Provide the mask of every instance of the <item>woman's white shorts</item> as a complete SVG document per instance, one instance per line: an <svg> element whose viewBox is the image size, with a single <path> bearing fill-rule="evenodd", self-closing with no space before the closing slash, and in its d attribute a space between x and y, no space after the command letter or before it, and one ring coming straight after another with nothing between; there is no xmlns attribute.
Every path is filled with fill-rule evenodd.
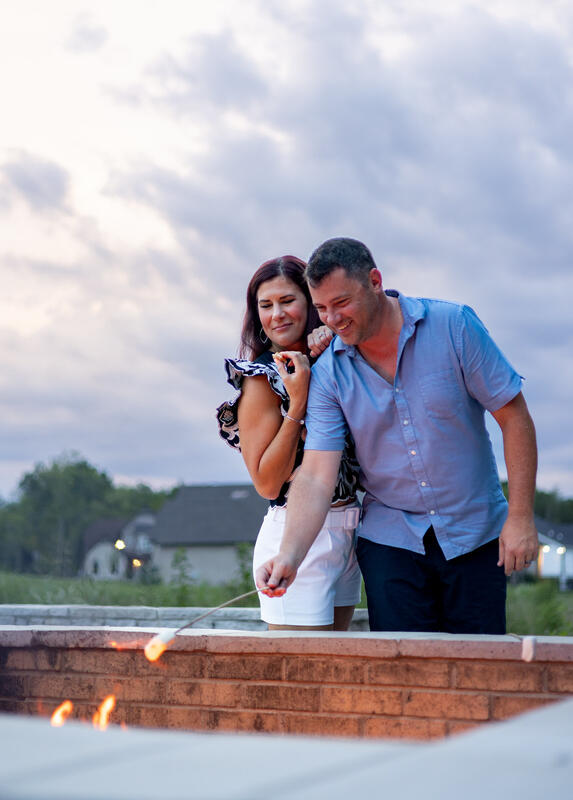
<svg viewBox="0 0 573 800"><path fill-rule="evenodd" d="M356 558L354 530L358 522L359 510L358 506L345 506L333 509L328 513L324 525L299 568L295 580L282 597L270 598L260 593L261 619L269 624L280 625L319 626L332 624L334 619L334 607L355 605L360 599L361 575ZM253 571L279 551L286 518L286 507L271 507L265 517L255 545L253 559Z"/></svg>

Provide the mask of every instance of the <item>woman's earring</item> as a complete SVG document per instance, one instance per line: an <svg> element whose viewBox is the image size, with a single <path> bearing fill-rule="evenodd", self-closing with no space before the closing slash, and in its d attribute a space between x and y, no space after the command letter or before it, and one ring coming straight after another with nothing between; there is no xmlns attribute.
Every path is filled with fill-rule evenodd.
<svg viewBox="0 0 573 800"><path fill-rule="evenodd" d="M270 340L269 339L264 332L265 331L261 328L260 332L259 333L259 338L263 345L267 345Z"/></svg>

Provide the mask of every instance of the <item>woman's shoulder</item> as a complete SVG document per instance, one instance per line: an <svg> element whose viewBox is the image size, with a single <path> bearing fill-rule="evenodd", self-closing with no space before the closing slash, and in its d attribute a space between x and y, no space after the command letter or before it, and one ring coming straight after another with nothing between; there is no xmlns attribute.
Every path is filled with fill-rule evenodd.
<svg viewBox="0 0 573 800"><path fill-rule="evenodd" d="M229 445L240 450L240 443L238 427L238 406L244 388L243 383L247 378L261 376L265 377L272 392L278 396L281 405L286 413L288 409L289 398L281 378L272 358L272 354L268 351L253 360L229 358L225 358L225 367L227 375L227 382L237 390L238 394L233 400L225 402L218 407L216 414L221 437L226 440Z"/></svg>
<svg viewBox="0 0 573 800"><path fill-rule="evenodd" d="M281 397L286 396L286 390L270 353L264 353L255 360L225 358L225 368L227 375L227 382L232 386L239 391L242 389L244 379L249 377L260 376L266 377L273 391Z"/></svg>

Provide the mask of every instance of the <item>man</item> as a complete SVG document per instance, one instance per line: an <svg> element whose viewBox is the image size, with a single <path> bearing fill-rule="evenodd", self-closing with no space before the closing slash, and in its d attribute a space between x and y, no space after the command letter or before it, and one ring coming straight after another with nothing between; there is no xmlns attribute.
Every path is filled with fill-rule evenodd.
<svg viewBox="0 0 573 800"><path fill-rule="evenodd" d="M532 513L537 459L534 427L521 391L521 380L470 307L435 300L417 299L383 289L381 276L367 247L354 239L340 238L326 241L311 256L307 272L311 296L323 322L337 334L330 347L314 366L307 408L307 434L304 459L289 494L286 525L279 553L257 571L257 585L271 595L280 595L290 585L329 508L346 430L352 431L366 495L357 549L366 589L371 630L433 631L504 634L506 576L525 567L537 556L537 535ZM485 410L490 412L502 430L509 489L509 505L503 495L485 422Z"/></svg>

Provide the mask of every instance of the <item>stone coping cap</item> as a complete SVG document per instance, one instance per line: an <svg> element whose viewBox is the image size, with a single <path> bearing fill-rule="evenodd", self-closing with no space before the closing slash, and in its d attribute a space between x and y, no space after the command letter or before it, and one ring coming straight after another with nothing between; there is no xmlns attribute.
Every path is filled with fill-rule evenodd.
<svg viewBox="0 0 573 800"><path fill-rule="evenodd" d="M260 607L239 607L231 606L214 611L212 607L156 606L103 606L69 604L65 605L39 604L0 604L0 618L17 617L28 618L32 617L50 619L53 624L65 624L71 618L87 619L90 615L95 619L137 619L148 620L150 625L154 625L165 619L190 619L208 612L215 618L249 619L260 622ZM353 620L367 620L368 614L367 609L355 609Z"/></svg>
<svg viewBox="0 0 573 800"><path fill-rule="evenodd" d="M26 611L32 613L46 613L50 615L56 615L79 612L94 611L105 613L119 613L123 615L137 611L147 614L156 612L160 613L169 612L175 612L182 615L186 614L190 616L212 610L212 607L184 606L144 606L140 605L130 606L82 604L1 604L1 611ZM260 614L260 606L244 607L231 606L220 611L230 611ZM355 609L355 612L366 612L366 609Z"/></svg>
<svg viewBox="0 0 573 800"><path fill-rule="evenodd" d="M189 629L179 633L169 649L174 651L195 652L232 653L341 655L389 658L401 656L435 658L506 660L522 660L522 637L510 634L504 636L466 635L439 633L403 633L300 631L294 635L289 631L260 631L248 632L231 630ZM0 647L49 647L131 649L142 649L152 636L169 628L46 626L6 626L0 626ZM536 637L535 661L573 662L573 637Z"/></svg>
<svg viewBox="0 0 573 800"><path fill-rule="evenodd" d="M202 733L109 728L104 733L72 721L62 728L51 728L45 719L0 715L0 732L4 757L0 763L0 787L5 800L117 800L222 800L292 800L297 797L306 800L346 800L350 797L384 797L417 800L422 797L449 800L509 797L532 800L542 797L564 798L570 796L573 756L573 700L567 700L439 742L417 743L280 736L274 734Z"/></svg>

